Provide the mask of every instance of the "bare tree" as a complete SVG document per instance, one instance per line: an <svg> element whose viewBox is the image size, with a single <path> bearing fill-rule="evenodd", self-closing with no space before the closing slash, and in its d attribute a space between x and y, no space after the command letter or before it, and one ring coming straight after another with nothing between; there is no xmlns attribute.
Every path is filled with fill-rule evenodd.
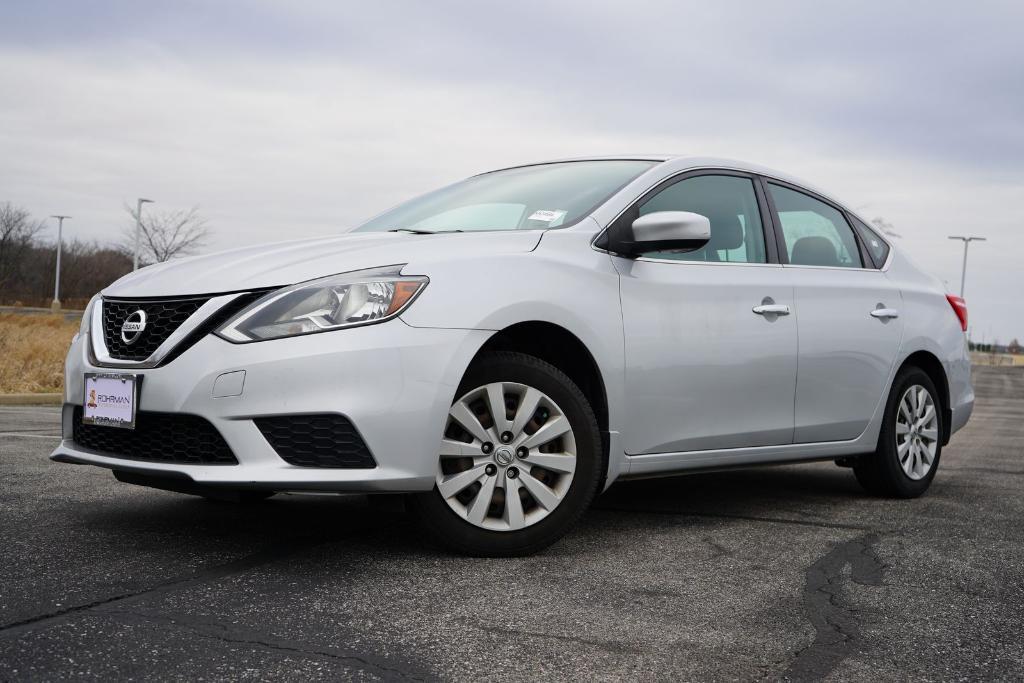
<svg viewBox="0 0 1024 683"><path fill-rule="evenodd" d="M893 237L899 238L903 237L899 233L895 232L893 224L889 222L882 217L879 216L871 220L871 223L884 234Z"/></svg>
<svg viewBox="0 0 1024 683"><path fill-rule="evenodd" d="M153 208L143 212L139 239L140 247L140 261L144 263L154 263L166 261L176 257L191 255L205 245L210 233L206 220L200 215L198 207L181 210L163 211ZM126 204L124 209L132 218L131 224L125 227L120 245L122 250L131 255L135 250L136 209Z"/></svg>
<svg viewBox="0 0 1024 683"><path fill-rule="evenodd" d="M95 242L85 242L72 238L64 243L61 273L61 301L65 307L71 309L81 309L94 294L132 270L132 257L116 246ZM15 304L30 306L48 306L52 299L56 258L56 243L37 240L33 245L22 252L18 260L14 278L0 288L0 305Z"/></svg>
<svg viewBox="0 0 1024 683"><path fill-rule="evenodd" d="M20 274L23 265L25 255L35 245L37 236L44 229L44 223L39 220L33 220L27 210L15 206L8 202L0 204L0 287L5 286Z"/></svg>

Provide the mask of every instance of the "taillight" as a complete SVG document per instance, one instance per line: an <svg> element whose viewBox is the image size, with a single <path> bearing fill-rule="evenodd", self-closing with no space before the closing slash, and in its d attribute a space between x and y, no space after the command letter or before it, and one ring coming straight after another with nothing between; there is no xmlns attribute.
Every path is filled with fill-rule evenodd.
<svg viewBox="0 0 1024 683"><path fill-rule="evenodd" d="M948 294L945 296L960 322L961 327L963 331L966 331L968 326L968 312L966 302L960 297Z"/></svg>

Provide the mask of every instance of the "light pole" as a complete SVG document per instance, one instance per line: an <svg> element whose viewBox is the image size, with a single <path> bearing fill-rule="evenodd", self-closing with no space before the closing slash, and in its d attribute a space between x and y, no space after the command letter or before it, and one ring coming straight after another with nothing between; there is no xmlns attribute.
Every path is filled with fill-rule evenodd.
<svg viewBox="0 0 1024 683"><path fill-rule="evenodd" d="M140 242L141 222L141 215L142 205L145 203L153 203L153 200L139 198L137 202L135 240L133 262L133 271L138 270Z"/></svg>
<svg viewBox="0 0 1024 683"><path fill-rule="evenodd" d="M964 244L964 250L961 281L960 296L961 300L964 296L964 291L966 271L968 250L969 244L972 241L987 241L987 239L983 237L971 236L950 236L947 238L954 240L961 240Z"/></svg>
<svg viewBox="0 0 1024 683"><path fill-rule="evenodd" d="M58 234L56 260L55 287L53 301L50 308L54 311L59 311L61 306L59 298L60 277L61 267L62 243L62 228L64 220L72 217L64 215L53 215L52 218L58 219Z"/></svg>

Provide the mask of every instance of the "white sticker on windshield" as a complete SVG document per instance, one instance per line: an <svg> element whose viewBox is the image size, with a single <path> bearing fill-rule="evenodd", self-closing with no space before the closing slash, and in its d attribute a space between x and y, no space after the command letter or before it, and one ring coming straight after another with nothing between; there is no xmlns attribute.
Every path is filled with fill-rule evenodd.
<svg viewBox="0 0 1024 683"><path fill-rule="evenodd" d="M561 218L566 214L566 210L538 210L529 216L528 220L533 220L546 222L550 223Z"/></svg>

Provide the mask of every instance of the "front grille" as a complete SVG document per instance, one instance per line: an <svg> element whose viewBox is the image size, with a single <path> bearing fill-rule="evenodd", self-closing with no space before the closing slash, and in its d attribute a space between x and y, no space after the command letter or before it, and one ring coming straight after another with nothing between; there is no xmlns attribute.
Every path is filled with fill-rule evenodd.
<svg viewBox="0 0 1024 683"><path fill-rule="evenodd" d="M200 308L211 297L194 297L190 298L154 300L103 299L102 304L104 338L108 353L113 358L120 360L142 361L148 358L183 322ZM128 345L122 338L121 333L123 324L130 315L139 310L145 311L146 319L145 328L134 343Z"/></svg>
<svg viewBox="0 0 1024 683"><path fill-rule="evenodd" d="M185 464L216 465L232 465L239 464L227 443L213 425L202 417L186 414L139 411L136 416L136 426L134 430L106 426L83 424L82 419L82 408L76 405L73 416L73 441L81 447L107 455L124 459Z"/></svg>
<svg viewBox="0 0 1024 683"><path fill-rule="evenodd" d="M280 457L290 464L303 467L358 469L376 468L376 463L367 446L351 422L346 417L335 414L307 414L254 418L255 424Z"/></svg>
<svg viewBox="0 0 1024 683"><path fill-rule="evenodd" d="M270 289L261 289L242 294L213 313L184 338L159 361L160 366L168 364L201 339L215 330L245 308L265 295Z"/></svg>

